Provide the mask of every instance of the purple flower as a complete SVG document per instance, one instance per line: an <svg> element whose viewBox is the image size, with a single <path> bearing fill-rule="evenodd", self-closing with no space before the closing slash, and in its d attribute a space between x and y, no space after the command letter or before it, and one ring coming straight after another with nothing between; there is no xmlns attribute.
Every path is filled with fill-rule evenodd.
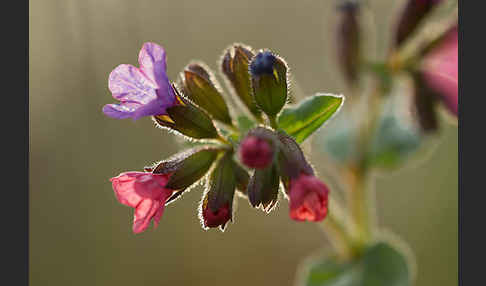
<svg viewBox="0 0 486 286"><path fill-rule="evenodd" d="M166 72L166 58L164 49L157 44L148 42L143 45L138 58L140 68L127 64L122 64L116 67L109 75L109 88L114 98L121 102L117 104L108 104L103 107L103 112L108 116L118 119L131 118L135 120L145 116L162 115L167 114L166 109L176 104L176 97Z"/></svg>

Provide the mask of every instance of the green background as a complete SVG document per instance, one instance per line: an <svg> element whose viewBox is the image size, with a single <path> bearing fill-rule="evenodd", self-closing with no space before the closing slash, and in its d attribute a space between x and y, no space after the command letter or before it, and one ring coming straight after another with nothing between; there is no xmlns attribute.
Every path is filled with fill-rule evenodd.
<svg viewBox="0 0 486 286"><path fill-rule="evenodd" d="M294 285L298 263L317 249L328 246L326 238L316 225L289 220L287 201L281 200L276 210L267 216L261 210L253 210L246 201L240 199L235 221L224 234L217 230L205 231L201 228L196 209L201 195L200 189L195 189L167 208L159 228L137 235L131 233L132 210L116 202L108 179L126 170L140 170L143 166L164 158L180 149L180 143L166 132L156 128L148 117L138 121L109 119L100 112L104 104L114 102L107 87L108 73L120 63L137 64L138 52L144 42L152 41L164 46L168 55L169 77L174 79L189 60L200 59L214 69L224 48L237 40L257 48L271 48L287 59L297 83L292 88L311 94L317 92L346 93L342 76L337 72L334 45L336 19L334 1L312 0L290 1L273 0L269 1L197 1L41 0L30 2L30 51L30 277L32 285ZM417 257L417 285L457 285L457 221L458 161L457 128L443 121L442 139L427 161L376 181L380 223L406 240ZM375 13L377 53L383 54L400 6L404 1L371 0L367 3ZM314 165L323 170L327 162L310 157Z"/></svg>

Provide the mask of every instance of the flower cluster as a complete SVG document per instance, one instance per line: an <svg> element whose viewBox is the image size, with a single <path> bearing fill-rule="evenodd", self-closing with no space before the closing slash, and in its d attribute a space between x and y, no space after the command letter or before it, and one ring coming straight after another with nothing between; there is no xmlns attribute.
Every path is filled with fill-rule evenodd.
<svg viewBox="0 0 486 286"><path fill-rule="evenodd" d="M147 229L151 221L158 225L166 205L179 197L200 181L204 181L205 189L199 208L201 223L205 229L219 227L222 231L233 220L235 193L247 199L252 206L270 212L277 204L280 191L290 200L290 217L297 221L322 221L328 212L329 188L316 177L313 169L303 154L299 144L328 119L341 105L344 99L340 96L322 95L315 96L300 106L290 106L286 108L289 82L288 66L282 58L269 50L253 51L250 47L240 44L234 44L225 51L220 66L234 100L239 106L229 106L216 77L204 63L192 62L184 68L177 82L170 81L167 75L166 54L162 47L153 43L145 43L138 56L139 67L125 64L117 66L109 75L109 88L113 96L120 103L104 105L103 111L107 116L118 119L131 118L135 120L148 116L152 117L158 126L172 131L191 141L200 141L203 145L184 151L137 172L124 172L111 179L113 189L119 202L135 209L132 232L139 233Z"/></svg>
<svg viewBox="0 0 486 286"><path fill-rule="evenodd" d="M382 81L383 89L389 88L398 77L396 75L402 72L410 77L414 87L413 104L413 112L420 129L427 134L438 130L437 106L443 105L450 114L457 118L458 112L458 39L457 22L451 23L439 37L427 43L412 43L416 35L423 30L424 23L432 12L445 1L441 0L408 0L402 10L393 33L390 53L385 63L374 62L363 59L362 38L361 33L365 31L360 25L361 0L342 0L339 6L341 15L340 20L337 41L338 58L343 74L349 85L356 86L359 78L359 73L366 70L374 72ZM418 47L410 49L410 42ZM411 51L411 55L405 55ZM385 95L390 92L386 91Z"/></svg>

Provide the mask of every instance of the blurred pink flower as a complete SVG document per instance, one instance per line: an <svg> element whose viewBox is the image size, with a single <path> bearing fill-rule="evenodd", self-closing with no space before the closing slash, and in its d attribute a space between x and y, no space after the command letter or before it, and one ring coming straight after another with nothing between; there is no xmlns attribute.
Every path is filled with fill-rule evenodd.
<svg viewBox="0 0 486 286"><path fill-rule="evenodd" d="M458 112L458 33L457 26L455 26L446 35L441 43L428 54L426 56L423 63L423 71L425 79L430 87L441 95L441 99L449 111L453 114L457 116Z"/></svg>
<svg viewBox="0 0 486 286"><path fill-rule="evenodd" d="M133 233L139 233L145 231L153 217L154 227L157 227L163 213L166 201L172 194L173 190L164 188L168 180L170 175L155 174L144 172L125 172L115 177L110 179L114 191L118 201L122 204L135 208L133 227Z"/></svg>
<svg viewBox="0 0 486 286"><path fill-rule="evenodd" d="M326 217L328 210L328 196L329 190L327 186L317 178L315 176L302 173L297 179L292 179L290 182L290 189L289 193L290 201L290 217L295 220L300 221L321 221Z"/></svg>

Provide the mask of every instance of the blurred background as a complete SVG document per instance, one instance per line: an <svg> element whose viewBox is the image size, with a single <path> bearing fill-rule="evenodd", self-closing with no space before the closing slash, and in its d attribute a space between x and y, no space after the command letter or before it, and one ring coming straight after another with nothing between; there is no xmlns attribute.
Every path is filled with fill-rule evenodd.
<svg viewBox="0 0 486 286"><path fill-rule="evenodd" d="M196 209L201 195L200 188L195 189L167 208L159 228L135 236L131 231L132 209L119 204L114 197L109 178L127 170L140 170L146 165L164 158L181 149L179 143L165 131L155 128L149 117L138 121L109 119L100 111L104 104L114 102L107 86L107 78L112 69L122 63L137 65L138 52L144 42L151 41L164 46L167 52L169 76L173 80L190 59L200 59L215 70L220 56L225 48L234 42L241 42L256 48L271 48L287 59L297 83L295 87L307 94L318 92L345 93L345 83L336 67L335 38L335 1L321 0L174 1L70 0L38 0L30 2L30 282L35 285L294 285L298 264L312 252L329 247L323 232L313 223L297 223L289 219L287 201L281 200L277 209L269 215L253 210L246 201L240 199L234 223L223 234L218 230L205 231L201 228ZM425 163L376 180L380 224L403 238L414 252L417 259L417 285L457 285L457 234L458 146L457 127L443 122L440 141ZM377 54L384 54L396 18L404 1L368 0L368 7L379 16L374 18ZM316 157L310 160L318 167L327 164Z"/></svg>

